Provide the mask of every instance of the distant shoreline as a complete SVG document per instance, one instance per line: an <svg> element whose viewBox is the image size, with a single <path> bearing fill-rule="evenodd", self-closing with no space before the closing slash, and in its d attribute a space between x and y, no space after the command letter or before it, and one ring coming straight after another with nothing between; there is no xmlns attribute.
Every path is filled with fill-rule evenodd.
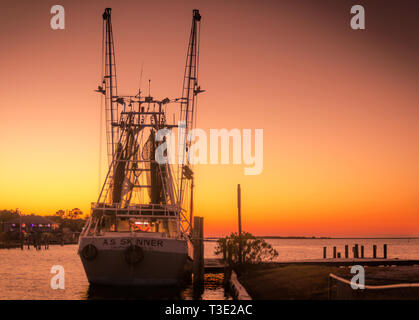
<svg viewBox="0 0 419 320"><path fill-rule="evenodd" d="M419 237L290 237L270 236L258 236L258 238L271 239L313 239L313 240L317 239L321 240L328 239L419 239Z"/></svg>
<svg viewBox="0 0 419 320"><path fill-rule="evenodd" d="M381 240L402 240L419 239L419 237L296 237L270 236L256 236L257 238L270 239L283 239L304 240ZM207 240L217 240L223 237L208 237L204 239Z"/></svg>

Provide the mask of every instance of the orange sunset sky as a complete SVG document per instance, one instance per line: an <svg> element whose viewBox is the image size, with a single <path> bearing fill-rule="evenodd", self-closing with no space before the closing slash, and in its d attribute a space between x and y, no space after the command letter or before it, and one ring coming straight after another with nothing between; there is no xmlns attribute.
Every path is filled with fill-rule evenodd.
<svg viewBox="0 0 419 320"><path fill-rule="evenodd" d="M197 8L201 11L200 84L207 92L199 96L197 128L264 129L264 169L260 176L244 176L244 165L198 165L195 169L195 214L204 216L206 236L222 235L236 230L236 184L242 184L244 229L257 235L350 236L419 236L419 156L418 55L419 51L417 9L414 1L357 1L366 9L366 30L353 31L350 27L350 11L353 1L259 1L239 0L75 1L63 0L58 3L54 1L2 1L0 68L0 209L19 209L24 213L52 214L61 209L79 208L89 214L90 203L97 199L100 179L106 172L105 155L99 167L100 111L100 96L93 91L101 81L102 11L111 6L115 44L119 94L132 94L138 91L140 70L143 63L143 89L152 78L152 95L159 98L180 96L192 9ZM51 30L50 25L50 7L59 3L65 7L65 30Z"/></svg>

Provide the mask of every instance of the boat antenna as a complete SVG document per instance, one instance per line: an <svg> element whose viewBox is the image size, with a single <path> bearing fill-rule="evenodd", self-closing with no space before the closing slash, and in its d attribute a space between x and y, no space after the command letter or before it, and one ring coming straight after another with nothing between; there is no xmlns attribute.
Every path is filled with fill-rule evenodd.
<svg viewBox="0 0 419 320"><path fill-rule="evenodd" d="M149 93L148 94L150 98L151 96L151 79L149 79Z"/></svg>
<svg viewBox="0 0 419 320"><path fill-rule="evenodd" d="M138 95L140 98L141 94L141 90L142 80L143 74L144 60L141 65L141 70L140 72L139 85Z"/></svg>

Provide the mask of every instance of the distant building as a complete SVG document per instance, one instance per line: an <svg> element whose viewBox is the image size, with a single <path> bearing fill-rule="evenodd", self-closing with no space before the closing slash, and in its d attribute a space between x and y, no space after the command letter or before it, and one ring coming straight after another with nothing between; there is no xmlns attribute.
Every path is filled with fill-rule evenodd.
<svg viewBox="0 0 419 320"><path fill-rule="evenodd" d="M43 232L50 232L56 230L60 227L60 224L56 222L41 216L31 215L29 216L24 216L8 221L4 223L4 231L17 231L21 230L25 233L34 231Z"/></svg>

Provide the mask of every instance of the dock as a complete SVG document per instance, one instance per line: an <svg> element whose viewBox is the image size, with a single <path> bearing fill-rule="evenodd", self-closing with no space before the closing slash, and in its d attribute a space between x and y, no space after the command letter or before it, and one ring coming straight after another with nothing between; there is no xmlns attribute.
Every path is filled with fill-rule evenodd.
<svg viewBox="0 0 419 320"><path fill-rule="evenodd" d="M408 266L419 265L419 260L409 259L399 259L367 258L357 258L353 259L339 258L330 258L326 259L312 259L296 261L273 262L273 264L281 266L294 265L308 265L347 266L359 265L366 266Z"/></svg>
<svg viewBox="0 0 419 320"><path fill-rule="evenodd" d="M299 265L310 265L333 266L351 266L355 265L370 266L410 266L419 265L419 260L409 259L384 259L380 258L372 259L365 258L361 259L343 259L345 258L337 259L330 258L328 259L313 259L290 261L283 261L273 262L267 263L278 266ZM224 272L226 265L224 259L212 258L208 258L204 260L204 273L217 273Z"/></svg>

